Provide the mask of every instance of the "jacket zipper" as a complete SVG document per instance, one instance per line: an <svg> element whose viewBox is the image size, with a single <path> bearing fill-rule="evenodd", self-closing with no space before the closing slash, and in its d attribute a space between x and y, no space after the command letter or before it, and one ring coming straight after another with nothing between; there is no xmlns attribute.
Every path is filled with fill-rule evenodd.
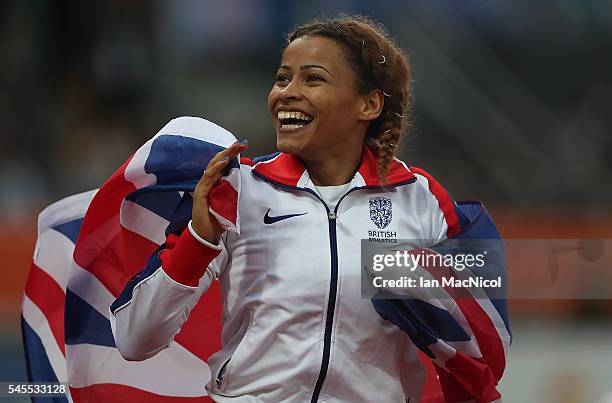
<svg viewBox="0 0 612 403"><path fill-rule="evenodd" d="M336 224L338 203L332 213L325 204L328 214L328 219L330 240L331 258L331 276L330 283L329 298L326 315L326 323L325 327L323 355L321 367L310 403L316 403L320 393L327 374L331 350L331 341L334 315L337 293L338 271L338 260L337 243Z"/></svg>
<svg viewBox="0 0 612 403"><path fill-rule="evenodd" d="M328 216L331 258L331 273L329 299L326 315L326 323L324 337L324 345L322 362L321 367L310 403L316 403L319 396L328 371L331 349L331 343L334 314L336 304L338 276L338 261L337 238L336 224L338 215L337 214L339 206L342 201L346 196L354 191L363 189L359 187L354 187L347 192L337 201L334 211L330 211L327 205L317 193L308 190L313 194L322 202L326 209Z"/></svg>

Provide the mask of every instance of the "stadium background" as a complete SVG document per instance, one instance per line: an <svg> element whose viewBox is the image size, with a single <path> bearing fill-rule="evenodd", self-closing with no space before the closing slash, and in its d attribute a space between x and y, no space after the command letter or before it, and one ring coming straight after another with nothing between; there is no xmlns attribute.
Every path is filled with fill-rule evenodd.
<svg viewBox="0 0 612 403"><path fill-rule="evenodd" d="M416 106L413 115L415 127L402 146L401 159L429 170L458 199L479 199L485 201L504 236L515 239L548 238L579 239L612 237L612 3L603 0L514 2L452 1L252 1L159 1L55 2L34 1L0 2L0 251L4 271L0 283L0 381L25 379L18 322L20 303L35 240L37 214L46 204L68 195L97 187L141 144L171 118L180 115L202 116L251 141L250 156L274 152L274 137L265 99L273 80L285 34L291 26L327 10L367 14L384 23L401 45L411 53L415 71ZM612 359L612 303L602 299L510 300L514 340L501 388L505 402L603 402L611 391L609 369ZM514 269L526 276L545 267L526 264ZM572 272L577 280L589 273ZM612 285L604 284L612 299Z"/></svg>

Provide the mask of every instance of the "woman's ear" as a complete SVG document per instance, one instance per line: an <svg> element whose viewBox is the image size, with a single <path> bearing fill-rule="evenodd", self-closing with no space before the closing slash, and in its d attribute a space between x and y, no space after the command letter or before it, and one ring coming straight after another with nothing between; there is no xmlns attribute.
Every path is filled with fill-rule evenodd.
<svg viewBox="0 0 612 403"><path fill-rule="evenodd" d="M360 114L360 120L364 120L369 121L377 119L380 115L382 111L384 104L384 98L381 90L375 89L368 94L361 97L363 102L361 107Z"/></svg>

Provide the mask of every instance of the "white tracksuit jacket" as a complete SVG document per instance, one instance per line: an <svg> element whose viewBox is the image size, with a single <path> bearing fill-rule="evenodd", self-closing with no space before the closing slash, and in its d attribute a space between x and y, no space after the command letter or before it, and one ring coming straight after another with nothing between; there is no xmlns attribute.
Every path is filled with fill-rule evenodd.
<svg viewBox="0 0 612 403"><path fill-rule="evenodd" d="M111 322L118 349L126 359L142 361L168 346L198 300L216 278L220 281L223 311L222 328L222 349L209 358L213 379L206 389L216 402L419 402L425 375L415 347L405 332L378 316L369 299L361 297L360 240L371 238L423 239L432 244L446 238L457 225L451 216L452 202L444 189L428 175L395 160L388 174L388 187L382 189L377 177L377 161L373 152L365 147L360 168L350 183L350 188L333 209L329 209L320 198L304 167L296 157L281 153L267 160L240 166L242 186L239 200L240 234L226 233L222 238L218 251L195 239L191 227L167 242L168 249L160 254L159 261L127 285L133 289L128 298L120 297L111 308Z"/></svg>

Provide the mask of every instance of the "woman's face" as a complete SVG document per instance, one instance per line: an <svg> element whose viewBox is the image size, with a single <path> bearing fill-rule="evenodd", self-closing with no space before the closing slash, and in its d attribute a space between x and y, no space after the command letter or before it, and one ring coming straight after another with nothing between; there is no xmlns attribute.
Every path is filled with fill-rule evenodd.
<svg viewBox="0 0 612 403"><path fill-rule="evenodd" d="M277 147L279 151L299 156L304 159L313 158L322 154L343 152L347 141L357 141L363 144L367 122L363 118L363 100L356 91L355 74L343 55L342 49L334 40L318 36L303 36L290 43L283 54L281 65L278 69L275 83L269 94L268 103L277 135Z"/></svg>

